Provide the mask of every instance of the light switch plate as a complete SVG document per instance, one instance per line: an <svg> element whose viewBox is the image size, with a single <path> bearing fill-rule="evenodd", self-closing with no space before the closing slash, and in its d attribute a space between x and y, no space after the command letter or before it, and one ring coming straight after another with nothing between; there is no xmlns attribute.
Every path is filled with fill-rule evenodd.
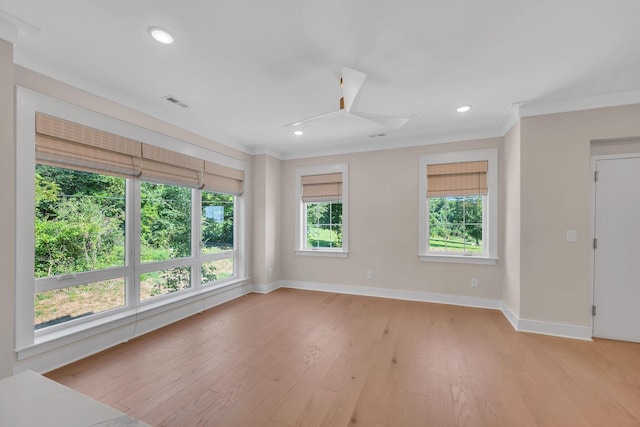
<svg viewBox="0 0 640 427"><path fill-rule="evenodd" d="M575 230L567 230L566 233L566 241L569 242L576 242L577 240L577 231Z"/></svg>

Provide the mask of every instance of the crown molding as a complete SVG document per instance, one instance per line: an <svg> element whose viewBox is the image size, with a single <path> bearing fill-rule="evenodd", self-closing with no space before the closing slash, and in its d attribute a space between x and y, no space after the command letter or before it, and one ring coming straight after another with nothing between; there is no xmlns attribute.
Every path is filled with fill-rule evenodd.
<svg viewBox="0 0 640 427"><path fill-rule="evenodd" d="M628 105L640 103L640 90L629 91L600 94L589 96L535 101L523 103L518 106L518 114L521 118L541 115L563 113L568 112Z"/></svg>

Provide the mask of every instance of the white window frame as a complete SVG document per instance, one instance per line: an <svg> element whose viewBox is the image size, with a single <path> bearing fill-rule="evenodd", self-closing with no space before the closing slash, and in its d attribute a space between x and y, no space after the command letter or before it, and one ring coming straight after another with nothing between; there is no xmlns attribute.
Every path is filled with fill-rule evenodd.
<svg viewBox="0 0 640 427"><path fill-rule="evenodd" d="M348 177L348 163L315 166L297 167L295 173L296 221L296 228L295 239L296 237L295 251L296 255L307 256L347 257L349 252L348 223L349 214L348 203L349 180ZM332 173L342 173L342 248L309 248L305 246L306 236L306 225L305 204L302 200L302 177L309 175L329 174Z"/></svg>
<svg viewBox="0 0 640 427"><path fill-rule="evenodd" d="M251 179L246 162L190 144L186 142L23 88L19 86L16 91L16 191L19 195L16 206L16 246L15 349L19 360L65 345L114 330L132 320L145 319L147 329L154 321L159 326L178 319L184 314L166 315L172 309L196 298L202 301L218 289L233 285L242 285L248 281L246 257L247 235L244 229L247 215L245 206L250 193L246 188ZM35 112L47 114L139 141L245 171L245 192L243 196L234 196L234 250L212 256L201 254L200 241L201 190L192 189L192 254L188 257L141 264L139 255L140 181L127 179L126 214L126 266L111 269L77 273L59 283L57 278L46 278L36 285L33 268L35 240L34 226L35 208ZM119 277L126 277L127 282L125 306L40 329L34 331L34 296L36 291L72 286L90 281L92 283L112 277L117 272ZM191 288L139 301L139 277L141 273L162 270L180 266L191 266ZM234 276L204 285L200 285L200 263L218 257L228 257L234 255ZM157 320L151 320L157 314Z"/></svg>
<svg viewBox="0 0 640 427"><path fill-rule="evenodd" d="M234 195L234 246L233 250L216 253L202 254L202 217L194 218L197 223L192 227L197 233L196 235L198 238L196 242L197 247L196 251L199 258L199 267L203 263L213 262L226 259L233 258L234 270L233 276L226 278L204 283L201 283L201 272L198 267L196 284L197 283L199 287L204 288L216 287L229 281L235 280L238 276L239 260L238 241L240 234L237 226L238 216L238 197ZM198 191L197 201L194 200L194 208L202 215L202 192L226 194L209 190Z"/></svg>
<svg viewBox="0 0 640 427"><path fill-rule="evenodd" d="M496 264L498 249L498 148L441 153L427 154L420 155L419 162L419 240L418 254L420 261L478 264ZM473 161L488 161L487 181L488 187L488 194L483 197L483 245L485 249L480 255L434 252L429 250L429 207L427 194L428 188L428 181L426 173L427 165L448 163L467 162Z"/></svg>

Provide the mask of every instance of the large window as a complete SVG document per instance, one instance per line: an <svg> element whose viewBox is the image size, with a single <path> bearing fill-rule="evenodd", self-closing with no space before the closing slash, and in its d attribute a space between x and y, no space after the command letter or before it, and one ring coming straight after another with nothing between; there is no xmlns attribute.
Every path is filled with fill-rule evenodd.
<svg viewBox="0 0 640 427"><path fill-rule="evenodd" d="M160 262L175 259L184 259L190 257L191 253L192 217L192 189L178 186L145 182L140 183L140 262L157 266L158 270L147 272L140 274L140 301L190 288L191 284L191 265L186 265L187 259L179 265L169 269L167 264Z"/></svg>
<svg viewBox="0 0 640 427"><path fill-rule="evenodd" d="M187 257L191 255L191 220L192 190L189 188L170 185L141 182L140 232L141 260L145 262L162 261L170 259Z"/></svg>
<svg viewBox="0 0 640 427"><path fill-rule="evenodd" d="M33 214L32 227L19 220L19 229L33 231L32 256L25 256L21 263L28 267L32 258L32 270L22 277L33 277L32 316L22 314L32 304L25 299L24 287L18 290L18 300L25 301L16 311L23 324L29 316L33 319L30 338L24 325L18 323L20 347L33 342L35 336L64 335L66 329L77 331L76 327L97 319L120 319L121 315L170 303L179 298L239 279L238 220L238 197L243 191L244 171L142 143L72 122L36 113L35 170L31 169L34 194ZM24 182L29 182L26 167L19 170ZM33 155L33 151L23 150L23 159Z"/></svg>
<svg viewBox="0 0 640 427"><path fill-rule="evenodd" d="M201 258L203 262L201 268L201 281L202 285L210 284L234 276L236 255L235 248L235 203L232 195L202 191L201 238Z"/></svg>
<svg viewBox="0 0 640 427"><path fill-rule="evenodd" d="M39 329L61 323L125 306L125 212L125 179L117 177L71 170L52 166L37 165L35 173L35 264L36 290L34 302L35 313L34 320L35 328Z"/></svg>
<svg viewBox="0 0 640 427"><path fill-rule="evenodd" d="M297 220L297 254L304 255L346 256L348 249L348 208L347 204L348 196L348 168L346 164L315 167L302 167L296 169L297 197L299 202Z"/></svg>
<svg viewBox="0 0 640 427"><path fill-rule="evenodd" d="M494 263L497 255L497 149L488 149L444 154L424 155L420 158L420 225L419 254L422 261Z"/></svg>

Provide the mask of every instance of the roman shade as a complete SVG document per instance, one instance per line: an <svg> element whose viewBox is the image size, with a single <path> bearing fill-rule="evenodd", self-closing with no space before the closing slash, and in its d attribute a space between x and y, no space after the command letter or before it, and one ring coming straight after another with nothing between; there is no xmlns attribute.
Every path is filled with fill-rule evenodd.
<svg viewBox="0 0 640 427"><path fill-rule="evenodd" d="M302 202L340 201L342 197L342 172L336 173L301 176L302 190Z"/></svg>
<svg viewBox="0 0 640 427"><path fill-rule="evenodd" d="M130 139L83 125L40 113L36 113L36 161L41 164L95 173L102 173L129 178L138 178L150 182L204 189L211 191L237 195L243 195L244 171L221 165L201 159Z"/></svg>
<svg viewBox="0 0 640 427"><path fill-rule="evenodd" d="M435 164L428 164L426 172L427 174L427 197L447 197L477 195L486 195L488 191L487 181L488 161L473 161L471 162L466 162Z"/></svg>
<svg viewBox="0 0 640 427"><path fill-rule="evenodd" d="M204 161L204 184L203 189L211 191L225 193L235 195L243 195L244 171L221 165L207 161Z"/></svg>
<svg viewBox="0 0 640 427"><path fill-rule="evenodd" d="M201 188L203 184L202 176L204 168L204 160L200 159L143 143L142 146L142 171L140 178L146 181L172 185L177 185L195 188Z"/></svg>
<svg viewBox="0 0 640 427"><path fill-rule="evenodd" d="M96 173L105 173L125 177L138 177L141 172L142 143L136 141L82 125L40 113L36 113L36 161L42 164Z"/></svg>

